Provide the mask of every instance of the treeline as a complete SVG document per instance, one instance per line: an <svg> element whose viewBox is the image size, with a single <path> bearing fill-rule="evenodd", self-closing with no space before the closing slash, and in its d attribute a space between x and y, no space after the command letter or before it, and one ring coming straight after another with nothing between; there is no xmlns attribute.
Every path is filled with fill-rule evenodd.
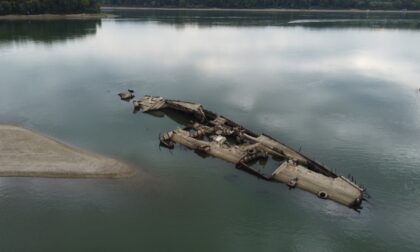
<svg viewBox="0 0 420 252"><path fill-rule="evenodd" d="M83 13L91 13L99 11L99 5L97 0L0 0L0 15L17 14L43 14L47 13L56 14Z"/></svg>
<svg viewBox="0 0 420 252"><path fill-rule="evenodd" d="M370 9L393 10L400 10L404 9L411 10L416 10L420 9L420 0L99 0L103 5L116 6L131 6L154 7L171 7L212 8L284 8L307 9L353 9Z"/></svg>

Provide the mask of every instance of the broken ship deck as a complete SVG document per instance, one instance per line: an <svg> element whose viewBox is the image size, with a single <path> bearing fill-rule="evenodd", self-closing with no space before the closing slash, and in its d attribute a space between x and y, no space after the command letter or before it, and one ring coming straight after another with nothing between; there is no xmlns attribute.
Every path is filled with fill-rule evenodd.
<svg viewBox="0 0 420 252"><path fill-rule="evenodd" d="M355 209L360 209L365 189L343 176L339 176L321 164L313 160L266 134L257 134L225 117L204 109L201 104L175 100L167 100L162 97L150 96L145 96L139 100L132 101L136 111L141 110L145 112L172 110L192 115L194 119L191 124L181 129L177 129L161 134L159 138L161 145L168 148L173 148L175 144L181 144L195 151L201 155L207 155L222 159L233 164L238 168L269 181L285 183L290 188L298 188L312 193L323 199L328 199ZM274 169L263 165L268 162L275 163Z"/></svg>

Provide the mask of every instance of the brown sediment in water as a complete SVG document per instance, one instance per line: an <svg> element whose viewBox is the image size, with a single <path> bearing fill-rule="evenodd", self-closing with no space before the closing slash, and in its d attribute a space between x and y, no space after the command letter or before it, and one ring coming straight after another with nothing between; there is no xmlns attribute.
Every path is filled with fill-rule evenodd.
<svg viewBox="0 0 420 252"><path fill-rule="evenodd" d="M135 174L135 169L129 165L117 160L71 147L48 137L39 134L27 129L10 125L0 125L0 176L27 177L49 177L72 178L115 178L128 177Z"/></svg>

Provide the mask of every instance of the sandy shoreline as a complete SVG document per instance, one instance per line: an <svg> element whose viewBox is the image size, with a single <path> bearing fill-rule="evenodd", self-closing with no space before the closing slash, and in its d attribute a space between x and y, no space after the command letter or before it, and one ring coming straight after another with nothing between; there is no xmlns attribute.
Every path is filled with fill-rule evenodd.
<svg viewBox="0 0 420 252"><path fill-rule="evenodd" d="M335 13L415 13L420 14L420 10L371 10L349 9L280 9L271 8L265 9L244 9L238 8L240 9L218 8L177 8L161 7L157 8L147 7L122 7L104 6L100 8L105 11L114 10L163 10L167 11L169 10L178 11L182 10L183 11L227 11L250 12L312 12L316 13L320 12Z"/></svg>
<svg viewBox="0 0 420 252"><path fill-rule="evenodd" d="M3 20L8 20L12 21L17 20L88 20L106 18L112 18L116 16L111 14L105 13L97 13L95 14L51 14L29 15L10 15L0 16L0 21Z"/></svg>
<svg viewBox="0 0 420 252"><path fill-rule="evenodd" d="M53 139L24 128L10 125L0 125L0 176L35 177L85 178L113 178L128 177L134 175L135 171L132 167L125 163L114 159L74 148L59 142Z"/></svg>

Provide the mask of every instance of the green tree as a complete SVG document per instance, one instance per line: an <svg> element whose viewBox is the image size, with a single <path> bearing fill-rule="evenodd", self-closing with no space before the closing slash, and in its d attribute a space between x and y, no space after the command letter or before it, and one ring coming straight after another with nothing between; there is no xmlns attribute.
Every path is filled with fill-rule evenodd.
<svg viewBox="0 0 420 252"><path fill-rule="evenodd" d="M5 14L10 14L12 9L12 7L10 3L11 2L6 1L2 1L1 3L0 1L0 14L7 15Z"/></svg>

